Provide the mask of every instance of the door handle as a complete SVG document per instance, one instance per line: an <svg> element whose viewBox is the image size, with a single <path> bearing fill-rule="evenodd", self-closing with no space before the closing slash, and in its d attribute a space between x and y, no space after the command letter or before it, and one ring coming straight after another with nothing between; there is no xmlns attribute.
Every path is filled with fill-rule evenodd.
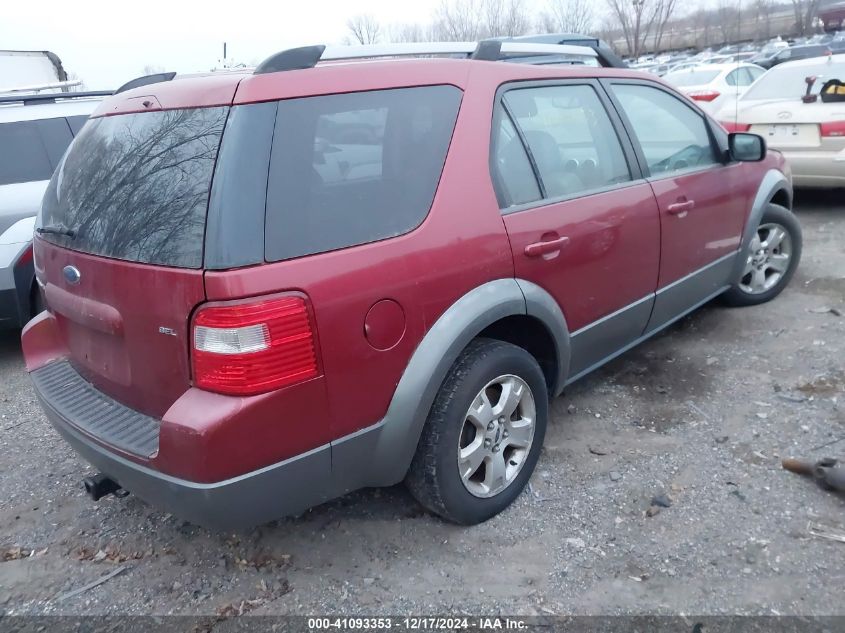
<svg viewBox="0 0 845 633"><path fill-rule="evenodd" d="M558 251L569 242L569 238L565 236L538 242L527 245L524 250L524 254L528 257L536 257Z"/></svg>
<svg viewBox="0 0 845 633"><path fill-rule="evenodd" d="M676 215L690 211L694 210L695 204L695 200L687 200L685 201L680 201L669 205L667 209L670 214Z"/></svg>

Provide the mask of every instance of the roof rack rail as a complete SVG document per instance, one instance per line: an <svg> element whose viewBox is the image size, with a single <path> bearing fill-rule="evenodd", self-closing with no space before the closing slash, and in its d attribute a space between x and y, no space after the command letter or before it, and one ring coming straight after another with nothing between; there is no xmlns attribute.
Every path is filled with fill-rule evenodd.
<svg viewBox="0 0 845 633"><path fill-rule="evenodd" d="M170 81L176 76L176 72L166 72L162 73L157 73L138 77L125 83L116 90L114 94L118 94L134 88L152 84Z"/></svg>
<svg viewBox="0 0 845 633"><path fill-rule="evenodd" d="M629 68L628 64L621 58L613 52L611 48L601 40L597 38L578 34L542 34L536 35L517 36L513 38L505 39L504 41L547 43L563 45L574 45L587 47L593 49L596 54L598 60L602 66L616 68Z"/></svg>
<svg viewBox="0 0 845 633"><path fill-rule="evenodd" d="M27 93L38 93L45 90L56 90L67 91L67 89L82 84L81 80L71 80L59 81L41 84L22 86L17 86L9 88L0 88L0 94Z"/></svg>
<svg viewBox="0 0 845 633"><path fill-rule="evenodd" d="M64 92L52 93L30 94L16 94L9 96L3 96L0 91L0 104L13 103L21 103L24 105L32 105L48 103L54 103L60 100L62 101L89 97L103 97L112 95L113 91L86 91L84 92Z"/></svg>
<svg viewBox="0 0 845 633"><path fill-rule="evenodd" d="M531 58L543 56L569 56L594 58L604 65L608 65L592 45L568 44L550 44L530 42L491 40L486 40L479 42L446 42L360 45L350 46L332 46L316 45L283 50L267 58L256 67L253 74L262 74L312 68L320 62L374 58L395 57L456 56L464 58L487 61L509 60L518 61L520 57Z"/></svg>

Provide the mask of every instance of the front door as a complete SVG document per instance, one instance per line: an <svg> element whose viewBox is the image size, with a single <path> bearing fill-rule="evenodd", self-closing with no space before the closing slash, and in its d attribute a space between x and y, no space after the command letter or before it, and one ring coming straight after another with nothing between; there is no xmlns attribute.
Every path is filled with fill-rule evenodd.
<svg viewBox="0 0 845 633"><path fill-rule="evenodd" d="M650 185L640 177L632 149L606 96L596 81L580 80L511 85L500 90L494 125L492 169L507 232L510 238L516 276L539 285L553 296L564 313L571 336L570 382L641 336L651 313L659 266L659 215Z"/></svg>
<svg viewBox="0 0 845 633"><path fill-rule="evenodd" d="M740 163L726 164L722 161L703 114L684 99L653 82L615 81L609 82L610 92L633 135L640 161L652 187L660 209L661 253L660 272L654 311L648 327L649 331L656 329L711 298L727 287L734 260L739 247L748 201L743 185L744 171Z"/></svg>

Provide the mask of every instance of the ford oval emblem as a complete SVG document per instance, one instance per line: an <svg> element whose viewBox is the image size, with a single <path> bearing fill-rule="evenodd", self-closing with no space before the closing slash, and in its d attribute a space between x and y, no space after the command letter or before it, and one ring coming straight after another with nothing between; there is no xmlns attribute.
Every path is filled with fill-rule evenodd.
<svg viewBox="0 0 845 633"><path fill-rule="evenodd" d="M63 273L65 278L68 283L75 285L79 283L81 278L81 272L75 267L70 265L63 268Z"/></svg>

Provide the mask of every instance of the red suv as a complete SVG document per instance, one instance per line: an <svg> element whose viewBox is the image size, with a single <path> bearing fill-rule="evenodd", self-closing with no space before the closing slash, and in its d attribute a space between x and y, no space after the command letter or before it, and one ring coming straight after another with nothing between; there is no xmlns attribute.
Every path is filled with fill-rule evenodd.
<svg viewBox="0 0 845 633"><path fill-rule="evenodd" d="M323 46L283 51L249 73L223 73L148 84L110 97L83 127L50 182L36 228L35 269L48 306L22 333L26 364L49 419L70 444L103 474L85 481L94 498L123 488L174 514L211 526L243 526L298 512L357 488L405 483L424 507L463 525L484 521L507 507L525 486L539 457L551 400L566 386L720 294L731 304L752 305L774 298L788 282L801 256L801 230L791 211L791 177L782 157L753 134L729 134L685 97L650 75L597 65L591 48L500 43L480 46L474 59L433 58L327 63L327 59L377 54L367 47L323 52ZM550 53L583 55L588 63L547 65L490 61L526 50L536 59ZM438 45L437 53L471 53L460 45ZM420 45L380 53L426 52Z"/></svg>

